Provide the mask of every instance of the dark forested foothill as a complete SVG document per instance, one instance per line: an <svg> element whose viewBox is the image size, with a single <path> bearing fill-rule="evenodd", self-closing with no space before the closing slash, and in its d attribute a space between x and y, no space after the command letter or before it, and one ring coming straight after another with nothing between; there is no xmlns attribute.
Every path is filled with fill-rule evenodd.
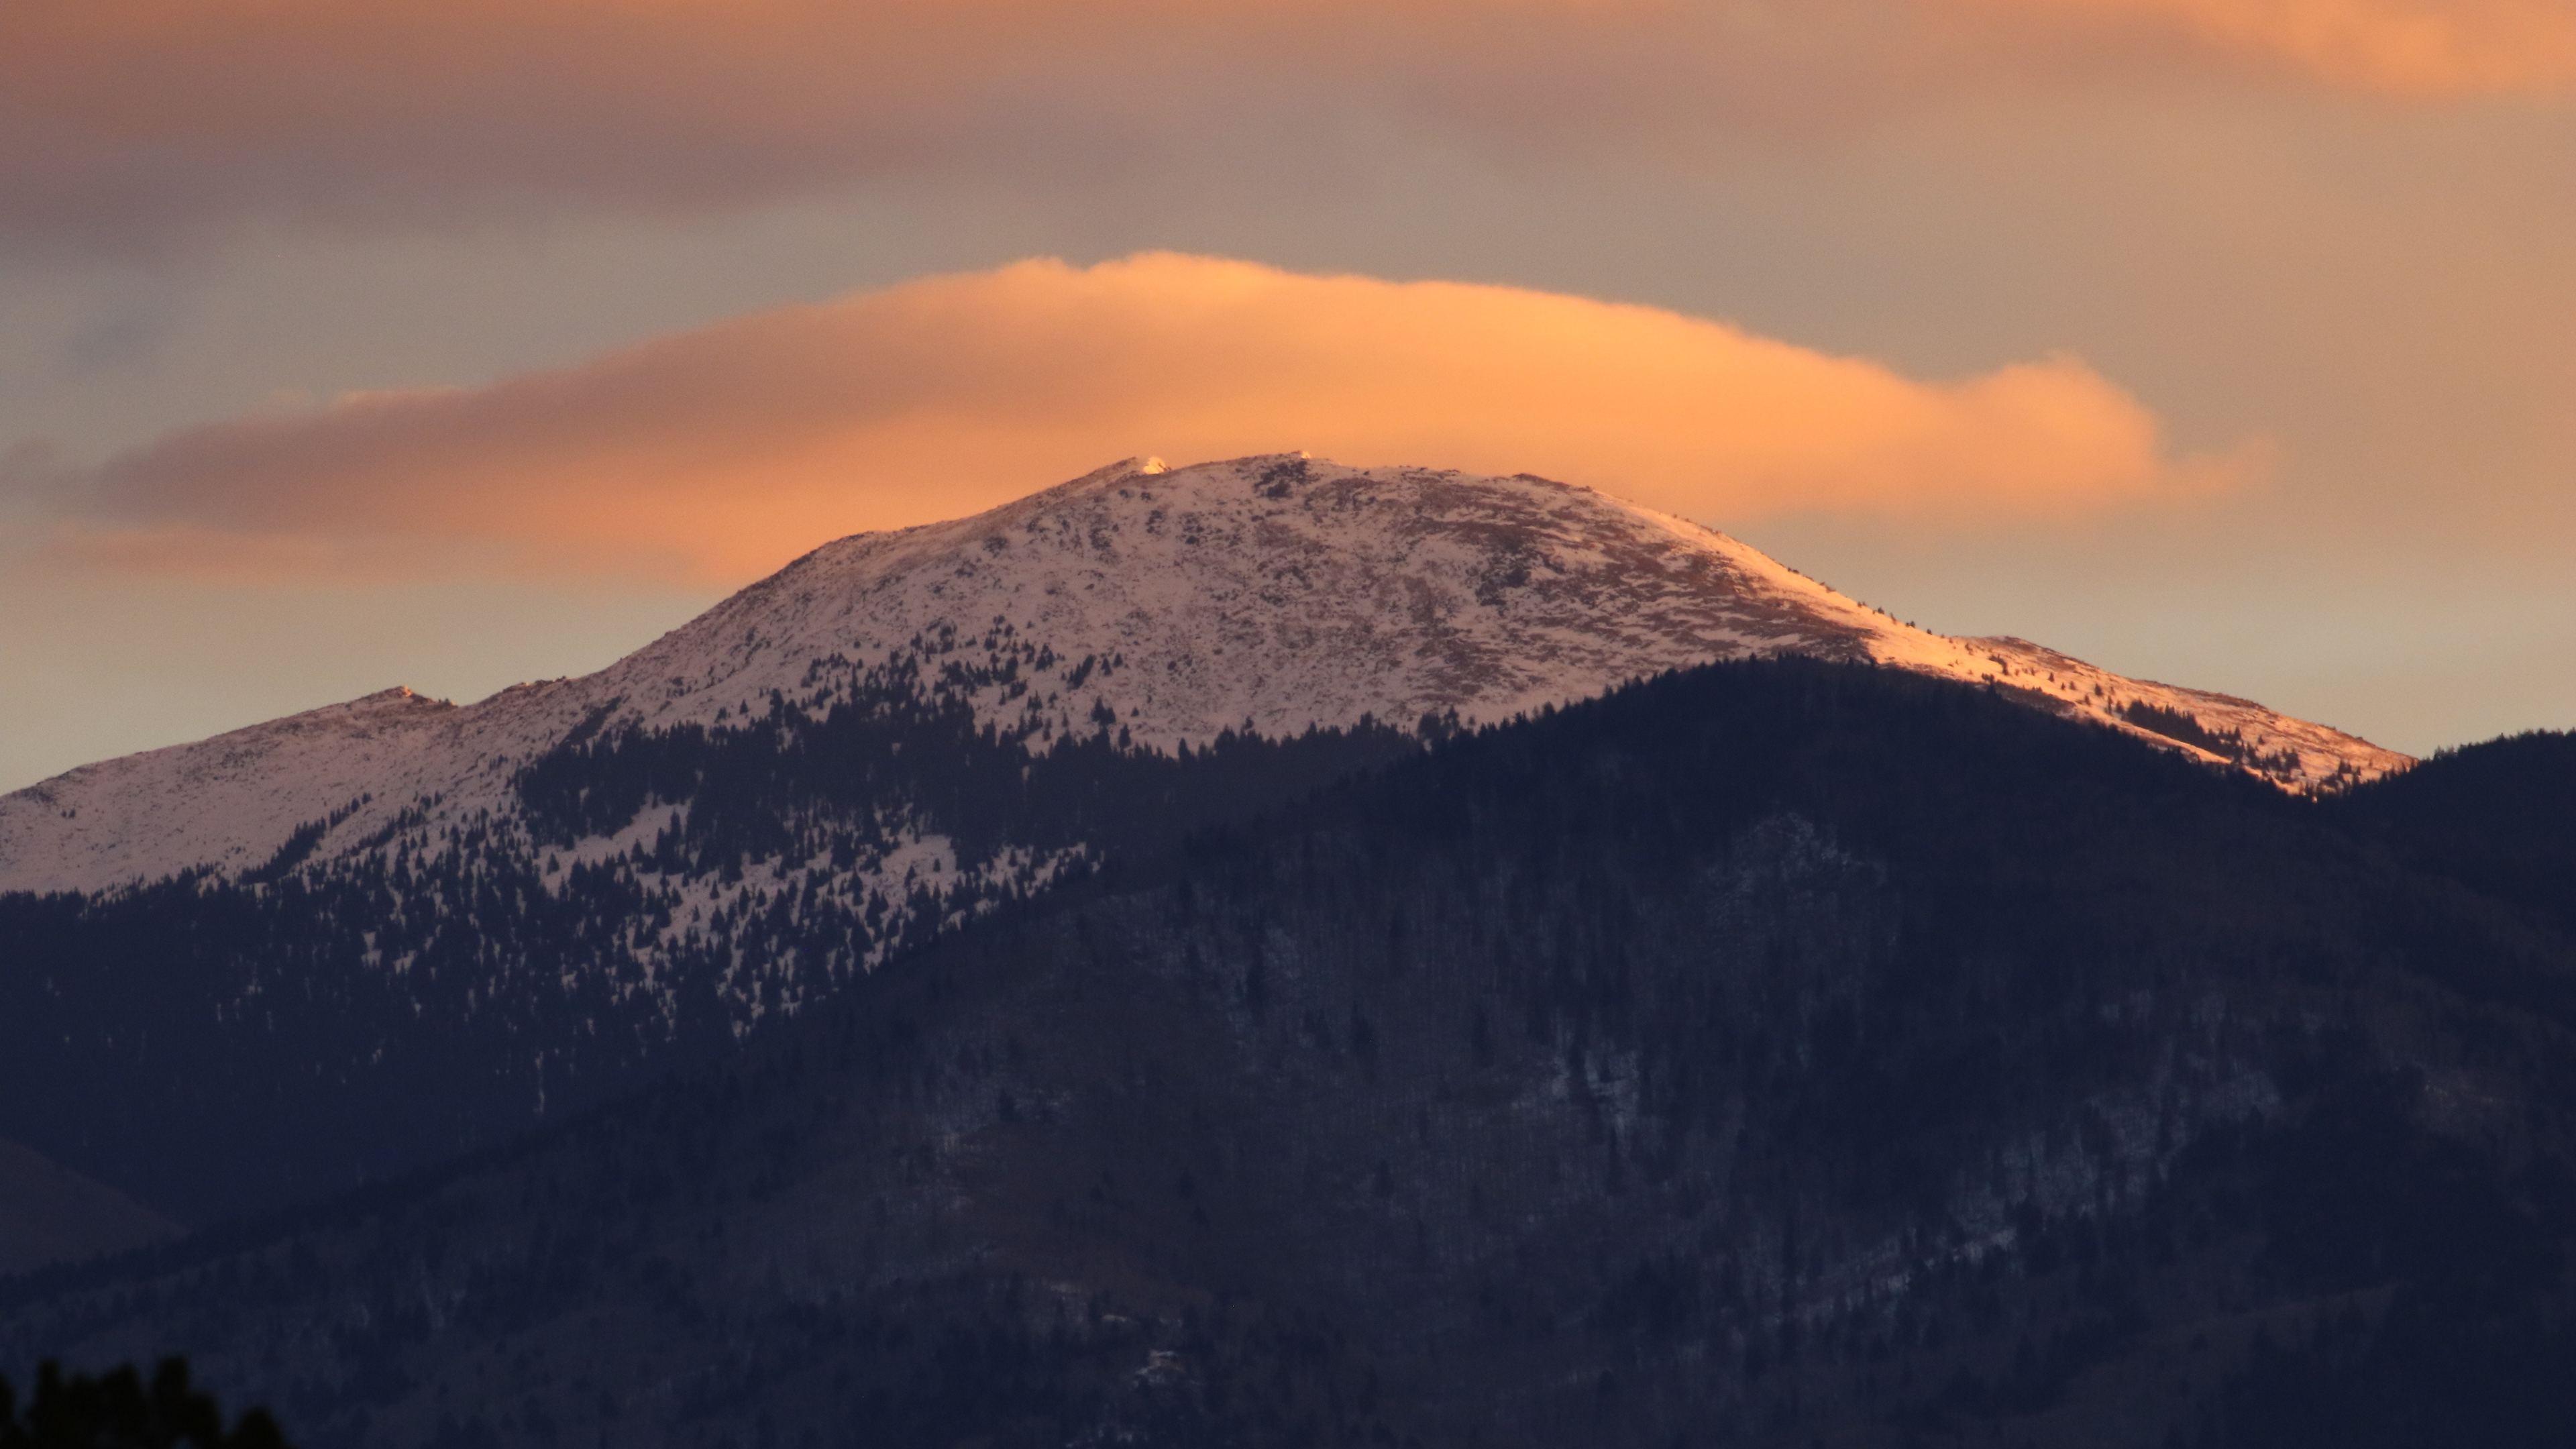
<svg viewBox="0 0 2576 1449"><path fill-rule="evenodd" d="M2558 928L2576 930L2576 822L2576 735L2560 732L2530 732L2442 753L2334 807L2353 828L2419 869L2451 878L2475 891L2533 911Z"/></svg>
<svg viewBox="0 0 2576 1449"><path fill-rule="evenodd" d="M859 977L783 1026L546 1135L304 1215L0 1288L0 1363L118 1361L174 1340L324 1445L826 1445L2051 1446L2559 1445L2570 1441L2576 1325L2576 947L2544 889L2475 853L2477 811L2521 805L2444 769L2321 804L1961 687L1860 667L1786 661L1693 670L1513 726L1417 745L1335 787L1276 793ZM686 741L598 746L615 771L694 771ZM2532 850L2566 849L2564 814L2515 816Z"/></svg>

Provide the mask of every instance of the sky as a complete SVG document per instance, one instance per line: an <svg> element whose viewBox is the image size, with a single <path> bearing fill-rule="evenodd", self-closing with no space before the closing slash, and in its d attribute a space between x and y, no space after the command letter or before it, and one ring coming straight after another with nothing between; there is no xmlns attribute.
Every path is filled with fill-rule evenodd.
<svg viewBox="0 0 2576 1449"><path fill-rule="evenodd" d="M22 0L0 8L0 787L400 684L463 701L517 681L594 670L828 537L970 513L1132 454L1185 462L1269 450L1567 478L1700 520L1928 628L2030 637L2123 672L2240 694L2418 753L2576 715L2576 0L509 0Z"/></svg>

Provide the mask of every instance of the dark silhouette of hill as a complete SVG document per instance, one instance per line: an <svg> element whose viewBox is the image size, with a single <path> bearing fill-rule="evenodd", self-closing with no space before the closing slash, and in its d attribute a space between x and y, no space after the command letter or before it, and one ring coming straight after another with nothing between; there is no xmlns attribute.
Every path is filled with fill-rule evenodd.
<svg viewBox="0 0 2576 1449"><path fill-rule="evenodd" d="M2525 733L2442 753L2339 804L2338 811L2416 868L2451 877L2476 891L2525 907L2561 929L2576 930L2576 735L2546 731Z"/></svg>
<svg viewBox="0 0 2576 1449"><path fill-rule="evenodd" d="M0 1290L0 1363L186 1351L281 1411L309 1444L2256 1445L2561 1445L2576 1426L2568 1251L2576 1236L2576 942L2514 879L2489 879L2450 835L2484 807L2449 762L2335 803L2308 802L1968 688L1855 665L1717 665L1397 758L1343 784L1127 853L1083 884L898 961L778 1030L542 1137L336 1205Z"/></svg>
<svg viewBox="0 0 2576 1449"><path fill-rule="evenodd" d="M0 1139L0 1276L117 1251L178 1235L179 1227L107 1188L73 1174L19 1144Z"/></svg>

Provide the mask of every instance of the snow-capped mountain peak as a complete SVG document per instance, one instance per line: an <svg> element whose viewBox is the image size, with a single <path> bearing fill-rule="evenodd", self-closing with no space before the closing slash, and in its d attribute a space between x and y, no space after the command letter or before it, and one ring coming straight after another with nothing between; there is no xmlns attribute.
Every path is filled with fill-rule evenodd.
<svg viewBox="0 0 2576 1449"><path fill-rule="evenodd" d="M422 840L459 821L511 819L520 771L570 740L623 730L716 729L775 710L814 712L893 683L967 701L986 726L1032 750L1113 727L1132 746L1163 751L1245 729L1272 738L1369 719L1408 728L1428 714L1481 723L1600 693L1626 680L1717 659L1786 652L1865 660L2006 688L2027 701L2250 768L2293 788L2325 788L2404 767L2405 757L2242 700L2127 679L2017 639L1956 639L1919 630L1826 588L1728 536L1564 482L1403 468L1351 468L1288 453L1170 469L1157 459L1130 459L974 517L829 542L598 674L517 687L467 707L393 690L199 742L88 766L0 799L0 890L99 889L200 867L228 877Z"/></svg>

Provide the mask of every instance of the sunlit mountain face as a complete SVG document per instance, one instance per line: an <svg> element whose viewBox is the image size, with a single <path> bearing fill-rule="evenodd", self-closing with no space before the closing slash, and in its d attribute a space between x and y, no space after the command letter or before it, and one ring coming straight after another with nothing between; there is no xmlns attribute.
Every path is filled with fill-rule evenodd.
<svg viewBox="0 0 2576 1449"><path fill-rule="evenodd" d="M2406 763L2366 742L2234 699L2125 679L2018 640L1946 639L1843 597L1728 537L1564 483L1403 469L1355 470L1288 454L1184 469L1123 462L973 519L829 543L600 674L525 686L464 708L398 690L189 746L92 766L0 800L0 881L20 889L13 1134L194 1218L250 1212L490 1143L796 1015L902 954L1175 843L1194 827L1244 817L1457 733L1561 707L1636 680L1715 660L1789 655L1879 665L1953 681L2301 796L2338 793ZM148 1035L131 1018L134 1000L154 1002Z"/></svg>
<svg viewBox="0 0 2576 1449"><path fill-rule="evenodd" d="M829 543L599 674L522 686L463 709L402 688L195 744L87 767L0 800L0 888L100 890L204 869L223 879L402 849L436 854L448 830L482 819L529 847L548 835L596 856L609 836L661 823L584 804L581 822L528 825L530 767L624 738L686 729L737 736L755 719L807 726L855 706L946 701L1032 757L1105 732L1122 747L1165 753L1234 732L1281 740L1311 728L1497 721L1695 662L1780 653L1869 660L2002 688L2041 707L2237 764L2298 791L2342 789L2404 766L2406 757L2238 699L2119 677L2019 639L1956 639L1930 634L1823 586L1725 535L1588 490L1526 475L1495 479L1422 469L1352 469L1289 454L1172 470L1154 459L1125 462L972 518Z"/></svg>

